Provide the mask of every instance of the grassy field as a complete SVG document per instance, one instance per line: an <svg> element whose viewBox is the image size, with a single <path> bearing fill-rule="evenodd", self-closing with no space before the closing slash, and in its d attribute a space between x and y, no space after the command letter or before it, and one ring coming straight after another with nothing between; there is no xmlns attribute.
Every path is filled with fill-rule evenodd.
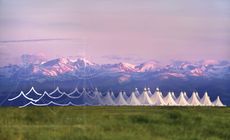
<svg viewBox="0 0 230 140"><path fill-rule="evenodd" d="M225 108L203 107L94 107L86 106L84 107L29 107L20 109L11 107L4 107L0 108L0 140L78 140L154 140L213 140L217 140L221 139L226 140L230 140L230 108L226 107Z"/></svg>

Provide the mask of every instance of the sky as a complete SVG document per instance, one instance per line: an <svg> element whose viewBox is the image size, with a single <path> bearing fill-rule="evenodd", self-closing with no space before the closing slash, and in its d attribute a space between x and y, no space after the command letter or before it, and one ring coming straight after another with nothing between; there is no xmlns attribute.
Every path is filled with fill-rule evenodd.
<svg viewBox="0 0 230 140"><path fill-rule="evenodd" d="M230 0L194 0L190 1L186 0L122 0L29 0L0 0L0 66L17 63L19 63L21 55L26 54L42 55L50 59L60 57L84 57L97 63L112 63L121 62L137 63L149 60L157 60L163 63L166 63L172 60L184 60L193 61L205 59L230 60Z"/></svg>

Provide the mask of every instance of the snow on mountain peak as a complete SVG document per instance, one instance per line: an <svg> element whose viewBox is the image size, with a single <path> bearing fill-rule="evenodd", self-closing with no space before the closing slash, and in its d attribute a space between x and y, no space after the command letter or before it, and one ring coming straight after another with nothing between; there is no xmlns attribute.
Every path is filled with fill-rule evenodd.
<svg viewBox="0 0 230 140"><path fill-rule="evenodd" d="M119 63L118 66L121 71L128 72L134 72L135 70L135 65L128 63Z"/></svg>
<svg viewBox="0 0 230 140"><path fill-rule="evenodd" d="M6 76L11 76L18 72L19 74L26 71L26 74L31 76L31 74L40 74L46 76L58 76L62 74L67 74L74 75L79 72L79 74L82 70L86 70L90 72L94 72L115 73L120 74L120 82L128 81L133 76L121 76L125 74L136 76L139 74L147 72L154 72L155 74L151 76L159 77L163 77L163 79L174 78L187 78L187 76L199 77L202 76L211 77L215 76L222 77L225 75L229 75L230 63L226 61L206 60L194 62L182 61L175 61L165 66L161 65L156 61L148 61L144 63L137 65L132 64L123 62L114 64L97 64L90 61L83 57L81 58L75 58L64 57L60 58L54 59L37 64L23 65L15 67L4 67L0 68L1 75Z"/></svg>
<svg viewBox="0 0 230 140"><path fill-rule="evenodd" d="M155 61L151 60L153 61L148 61L137 66L135 67L137 68L139 72L143 72L150 71L157 69L159 67L159 63Z"/></svg>
<svg viewBox="0 0 230 140"><path fill-rule="evenodd" d="M127 63L117 63L115 64L107 64L101 65L102 69L107 70L111 72L135 72L136 71L135 66L135 65Z"/></svg>
<svg viewBox="0 0 230 140"><path fill-rule="evenodd" d="M120 65L125 67L135 69L135 65L128 63L119 63Z"/></svg>
<svg viewBox="0 0 230 140"><path fill-rule="evenodd" d="M65 57L61 58L55 59L48 61L47 61L42 64L42 66L47 67L51 67L55 65L66 64L68 64L70 62L68 58L63 58Z"/></svg>
<svg viewBox="0 0 230 140"><path fill-rule="evenodd" d="M64 57L57 59L57 62L60 64L66 64L70 63L70 60L67 58Z"/></svg>
<svg viewBox="0 0 230 140"><path fill-rule="evenodd" d="M75 60L75 64L77 64L81 66L94 65L96 64L84 58L79 58Z"/></svg>
<svg viewBox="0 0 230 140"><path fill-rule="evenodd" d="M35 73L39 73L40 71L43 75L52 76L57 76L57 75L69 72L74 71L74 66L73 68L71 61L67 58L64 57L60 58L48 61L40 65L38 69L38 67L36 67L36 71L32 71Z"/></svg>
<svg viewBox="0 0 230 140"><path fill-rule="evenodd" d="M192 70L191 71L191 75L194 76L203 76L203 71L201 69L197 68L196 68Z"/></svg>

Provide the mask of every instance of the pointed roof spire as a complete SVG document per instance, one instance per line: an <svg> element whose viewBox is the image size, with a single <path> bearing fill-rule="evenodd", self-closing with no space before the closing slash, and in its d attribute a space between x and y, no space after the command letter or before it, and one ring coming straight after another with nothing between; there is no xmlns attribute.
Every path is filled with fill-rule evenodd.
<svg viewBox="0 0 230 140"><path fill-rule="evenodd" d="M176 99L176 103L181 106L188 106L189 104L186 99L183 92L180 92L180 94L178 98Z"/></svg>
<svg viewBox="0 0 230 140"><path fill-rule="evenodd" d="M217 98L213 103L214 106L225 106L221 101L218 95Z"/></svg>
<svg viewBox="0 0 230 140"><path fill-rule="evenodd" d="M137 89L136 87L134 92L137 97L140 95L139 90L138 92L138 87Z"/></svg>
<svg viewBox="0 0 230 140"><path fill-rule="evenodd" d="M122 105L127 105L127 103L123 96L123 92L119 92L118 96L115 98L115 104L119 106Z"/></svg>
<svg viewBox="0 0 230 140"><path fill-rule="evenodd" d="M148 95L151 96L152 94L151 89L149 88L147 88Z"/></svg>
<svg viewBox="0 0 230 140"><path fill-rule="evenodd" d="M186 92L183 92L184 96L184 97L187 101L189 99Z"/></svg>
<svg viewBox="0 0 230 140"><path fill-rule="evenodd" d="M166 105L174 106L178 105L177 104L174 100L172 95L171 92L167 92L169 93L163 98Z"/></svg>
<svg viewBox="0 0 230 140"><path fill-rule="evenodd" d="M153 104L156 105L166 105L166 104L163 99L162 94L159 90L156 90L152 96L150 98Z"/></svg>
<svg viewBox="0 0 230 140"><path fill-rule="evenodd" d="M176 100L176 97L174 92L171 92L171 94L174 100Z"/></svg>
<svg viewBox="0 0 230 140"><path fill-rule="evenodd" d="M141 104L137 98L134 92L132 92L130 96L127 100L128 105L141 105Z"/></svg>
<svg viewBox="0 0 230 140"><path fill-rule="evenodd" d="M142 94L139 96L138 97L139 102L143 105L152 105L153 104L150 98L146 89L147 88L145 88Z"/></svg>
<svg viewBox="0 0 230 140"><path fill-rule="evenodd" d="M30 90L26 93L24 94L26 95L31 94L29 93L33 92L37 95L41 96L42 94L37 92L33 86L32 86ZM60 88L58 87L57 87L58 89Z"/></svg>
<svg viewBox="0 0 230 140"><path fill-rule="evenodd" d="M156 91L160 91L160 90L157 86Z"/></svg>
<svg viewBox="0 0 230 140"><path fill-rule="evenodd" d="M201 99L197 91L196 93L197 99L200 100Z"/></svg>
<svg viewBox="0 0 230 140"><path fill-rule="evenodd" d="M200 101L198 100L196 92L193 92L191 97L189 98L188 103L192 106L197 106L201 105Z"/></svg>
<svg viewBox="0 0 230 140"><path fill-rule="evenodd" d="M123 91L122 94L125 100L129 99L128 98L128 97L125 91Z"/></svg>
<svg viewBox="0 0 230 140"><path fill-rule="evenodd" d="M212 106L213 105L210 99L210 97L209 97L207 92L206 91L203 97L202 97L200 101L202 105L207 106Z"/></svg>
<svg viewBox="0 0 230 140"><path fill-rule="evenodd" d="M105 96L99 96L99 101L100 105L115 105L115 104L110 94L110 92L107 92Z"/></svg>

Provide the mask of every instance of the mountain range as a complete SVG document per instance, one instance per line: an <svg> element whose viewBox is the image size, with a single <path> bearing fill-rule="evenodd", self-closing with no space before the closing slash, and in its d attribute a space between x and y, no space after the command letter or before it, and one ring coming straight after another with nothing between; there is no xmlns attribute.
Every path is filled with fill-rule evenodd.
<svg viewBox="0 0 230 140"><path fill-rule="evenodd" d="M25 59L28 57L23 57L24 59L23 64L5 66L0 68L0 95L4 99L9 95L15 94L23 90L29 90L33 85L42 91L52 91L57 85L66 91L70 91L76 87L93 88L98 87L103 91L112 90L117 91L121 90L132 91L135 87L140 88L147 87L154 88L159 87L164 91L172 90L176 92L185 91L189 92L196 91L204 92L207 91L210 93L210 97L222 96L223 102L226 104L230 104L230 61L205 60L193 62L185 61L173 61L170 63L164 65L157 61L152 60L139 64L132 64L123 62L114 64L98 64L90 61L84 58L60 58L49 60L43 60L39 61L39 57L31 61ZM3 100L1 104L4 104Z"/></svg>

